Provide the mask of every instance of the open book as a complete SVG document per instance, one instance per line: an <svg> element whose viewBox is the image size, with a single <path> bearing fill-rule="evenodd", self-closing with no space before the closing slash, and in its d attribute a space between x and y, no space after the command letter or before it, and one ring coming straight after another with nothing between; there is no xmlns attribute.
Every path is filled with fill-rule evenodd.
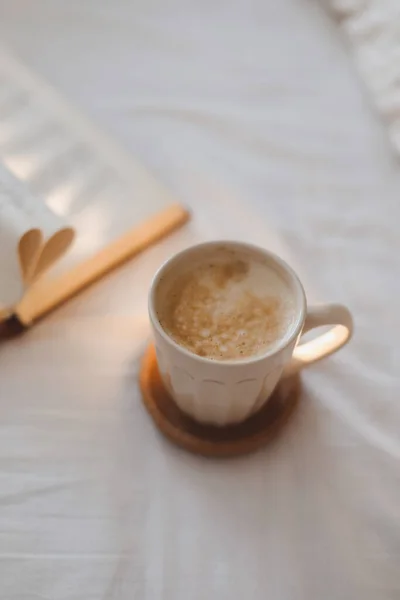
<svg viewBox="0 0 400 600"><path fill-rule="evenodd" d="M187 212L177 204L171 204L136 225L103 247L79 260L79 239L75 239L78 253L74 248L75 229L58 217L41 201L30 194L23 185L0 165L0 321L15 315L22 324L28 325L124 261L140 251L187 220Z"/></svg>
<svg viewBox="0 0 400 600"><path fill-rule="evenodd" d="M122 262L133 256L186 221L189 215L148 172L72 109L51 89L5 51L0 49L0 323L14 314L22 324L28 325Z"/></svg>

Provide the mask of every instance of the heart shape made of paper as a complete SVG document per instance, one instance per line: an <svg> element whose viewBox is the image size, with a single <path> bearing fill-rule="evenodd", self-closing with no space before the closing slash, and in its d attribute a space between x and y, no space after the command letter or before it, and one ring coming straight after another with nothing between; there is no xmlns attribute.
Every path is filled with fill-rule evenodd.
<svg viewBox="0 0 400 600"><path fill-rule="evenodd" d="M32 284L37 278L45 273L67 250L71 246L75 234L73 229L69 227L64 227L45 240L44 235L41 229L35 228L28 230L21 238L18 244L18 256L22 279L25 286Z"/></svg>

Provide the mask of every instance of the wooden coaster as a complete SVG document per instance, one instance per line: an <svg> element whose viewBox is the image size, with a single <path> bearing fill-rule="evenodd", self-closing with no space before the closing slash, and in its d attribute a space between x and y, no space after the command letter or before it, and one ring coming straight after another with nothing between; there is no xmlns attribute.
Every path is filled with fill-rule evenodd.
<svg viewBox="0 0 400 600"><path fill-rule="evenodd" d="M252 452L267 444L276 436L292 414L298 403L300 392L300 381L298 376L284 379L279 384L267 403L254 415L240 424L223 427L205 425L198 423L181 411L169 395L164 386L159 373L154 346L150 345L147 349L143 358L140 374L140 383L144 405L158 428L165 436L178 445L193 453L211 457L225 457L236 456Z"/></svg>

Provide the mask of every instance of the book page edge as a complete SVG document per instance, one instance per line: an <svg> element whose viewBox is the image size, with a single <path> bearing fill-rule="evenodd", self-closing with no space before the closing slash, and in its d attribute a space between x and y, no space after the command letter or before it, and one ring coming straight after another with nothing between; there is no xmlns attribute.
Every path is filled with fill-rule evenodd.
<svg viewBox="0 0 400 600"><path fill-rule="evenodd" d="M184 224L190 219L190 212L180 204L173 204L151 217L140 225L136 226L91 257L64 274L56 278L50 278L40 281L29 290L15 308L14 313L23 325L28 326L66 301L108 273Z"/></svg>

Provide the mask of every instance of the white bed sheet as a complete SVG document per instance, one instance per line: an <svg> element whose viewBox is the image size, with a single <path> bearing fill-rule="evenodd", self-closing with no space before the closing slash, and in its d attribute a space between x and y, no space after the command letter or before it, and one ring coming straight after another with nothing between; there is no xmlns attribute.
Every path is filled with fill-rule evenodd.
<svg viewBox="0 0 400 600"><path fill-rule="evenodd" d="M194 212L194 225L157 246L45 320L21 338L0 346L0 597L9 600L154 600L253 599L391 600L400 597L400 453L399 352L395 340L399 333L400 167L364 94L339 33L317 3L304 0L266 0L229 2L89 0L58 1L0 0L0 33L15 52L143 160ZM171 252L192 240L192 236L246 238L280 251L304 277L310 297L347 303L355 315L356 335L349 348L304 374L305 391L299 412L276 443L253 456L228 462L207 461L182 453L159 436L141 405L137 382L140 356L149 334L146 312L146 289L156 266Z"/></svg>

